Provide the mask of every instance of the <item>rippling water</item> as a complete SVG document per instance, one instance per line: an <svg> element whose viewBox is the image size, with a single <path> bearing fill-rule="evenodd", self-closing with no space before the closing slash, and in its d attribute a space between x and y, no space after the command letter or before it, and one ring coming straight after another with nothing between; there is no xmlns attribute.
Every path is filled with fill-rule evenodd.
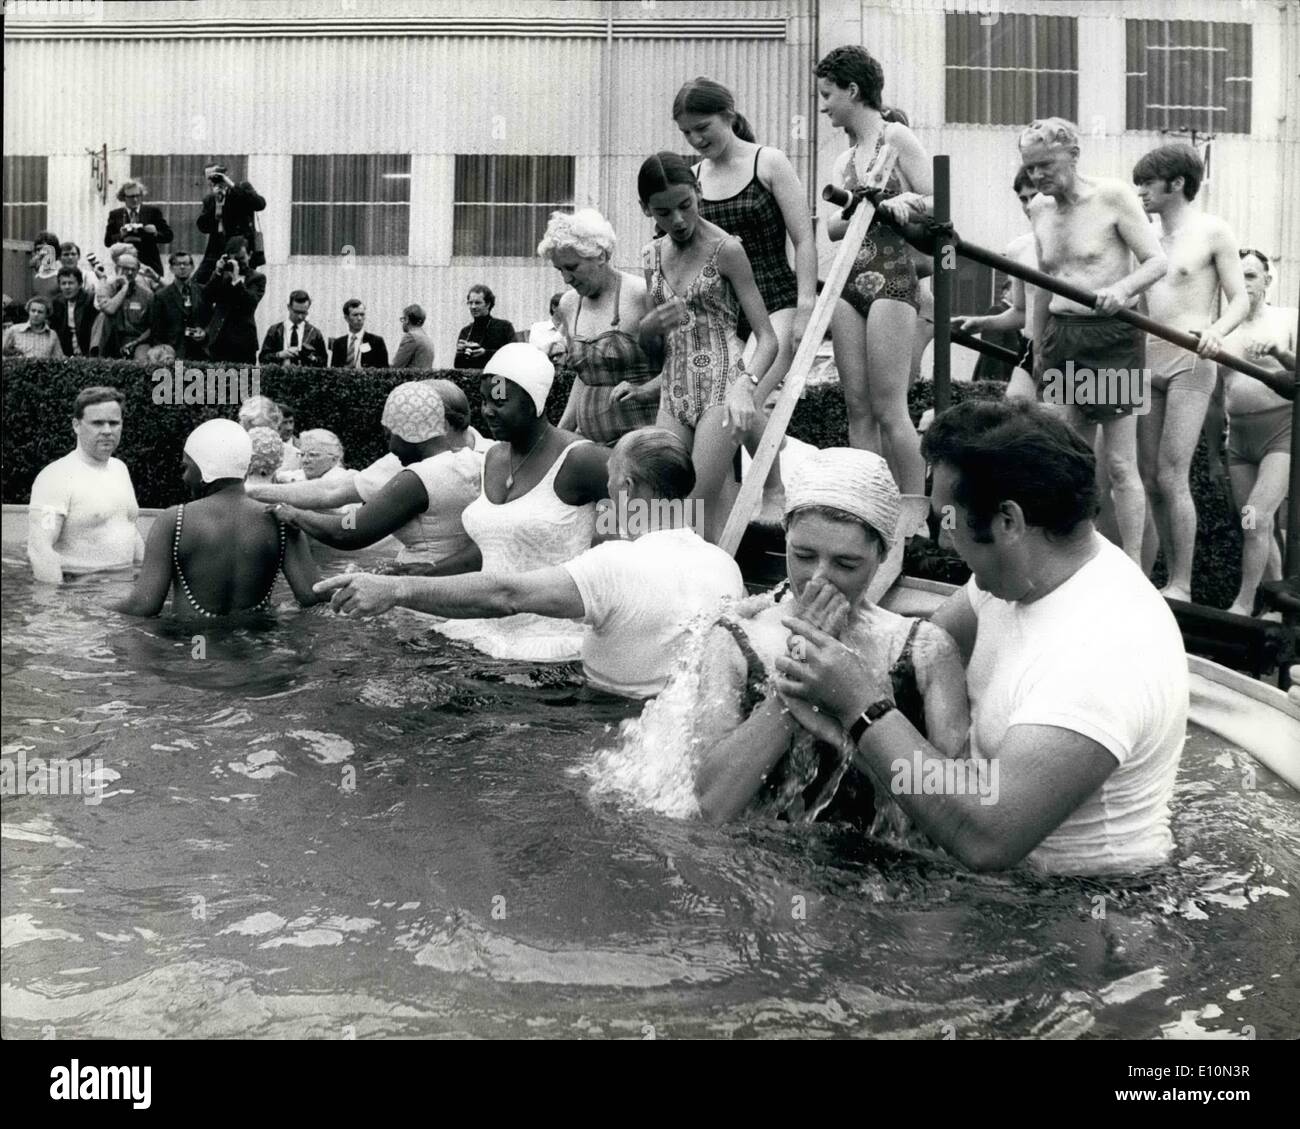
<svg viewBox="0 0 1300 1129"><path fill-rule="evenodd" d="M1300 986L1300 801L1262 767L1250 789L1242 781L1253 761L1198 730L1189 739L1175 799L1176 859L1162 872L1122 882L975 875L831 828L749 824L715 830L588 799L588 783L573 773L638 707L584 690L570 669L497 663L428 632L413 614L364 623L284 606L274 627L208 633L205 658L195 658L192 636L165 621L128 620L102 610L124 590L120 582L83 581L58 592L34 589L21 566L3 564L3 754L102 758L102 803L75 796L4 796L2 1034L17 1037L679 1036L888 1035L903 1037L1296 1037Z"/></svg>

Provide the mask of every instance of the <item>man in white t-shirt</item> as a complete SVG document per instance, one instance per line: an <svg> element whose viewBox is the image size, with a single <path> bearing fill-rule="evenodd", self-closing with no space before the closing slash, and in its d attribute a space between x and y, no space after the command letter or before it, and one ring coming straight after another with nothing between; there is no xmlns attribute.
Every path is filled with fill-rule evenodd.
<svg viewBox="0 0 1300 1129"><path fill-rule="evenodd" d="M694 532L694 469L684 444L667 431L647 427L624 435L610 456L608 475L613 518L628 540L607 541L564 564L514 575L477 573L443 578L377 576L352 572L319 583L317 592L332 591L335 610L373 616L397 605L452 618L502 617L522 612L584 620L587 625L582 648L584 670L592 686L632 698L652 697L663 688L691 621L700 614L715 615L724 601L745 596L742 576L732 557Z"/></svg>
<svg viewBox="0 0 1300 1129"><path fill-rule="evenodd" d="M856 746L855 758L934 841L974 869L1004 869L1022 862L1052 873L1134 872L1164 863L1172 847L1169 806L1187 725L1188 673L1181 638L1170 609L1132 560L1096 532L1095 459L1085 442L1047 408L1023 401L965 402L938 417L924 439L923 452L934 467L933 507L942 520L943 536L972 570L972 578L931 618L955 639L966 663L972 718L969 763L948 761L922 738L893 705L886 663L853 653L809 625L793 623L805 642L803 660L778 659L781 691L811 729L834 740L846 730ZM926 787L898 788L900 762L914 765L905 777ZM978 790L960 785L972 776L997 785ZM980 774L962 771L982 761L991 762Z"/></svg>
<svg viewBox="0 0 1300 1129"><path fill-rule="evenodd" d="M143 541L137 529L139 507L127 466L112 455L121 441L123 396L115 388L87 387L75 399L72 426L78 445L71 453L45 466L33 482L29 506L28 556L37 582L61 584L65 575L124 569L143 559Z"/></svg>

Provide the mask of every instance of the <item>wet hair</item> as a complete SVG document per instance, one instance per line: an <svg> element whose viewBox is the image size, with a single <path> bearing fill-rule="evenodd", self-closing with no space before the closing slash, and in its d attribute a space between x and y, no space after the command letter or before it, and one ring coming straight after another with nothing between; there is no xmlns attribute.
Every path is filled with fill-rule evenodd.
<svg viewBox="0 0 1300 1129"><path fill-rule="evenodd" d="M836 523L857 525L865 532L869 546L873 547L878 558L882 560L888 554L888 547L878 531L873 528L856 515L831 506L819 505L812 505L801 507L786 515L783 522L784 529L788 531L796 519L808 515L815 515Z"/></svg>
<svg viewBox="0 0 1300 1129"><path fill-rule="evenodd" d="M538 256L547 257L564 248L572 248L575 253L584 258L597 258L603 253L612 256L616 243L615 230L599 211L593 208L583 208L572 213L552 212L543 238L537 246Z"/></svg>
<svg viewBox="0 0 1300 1129"><path fill-rule="evenodd" d="M656 498L669 499L686 499L695 487L696 475L690 453L681 439L663 428L647 427L629 432L619 440L614 449L616 454L623 459L627 474L635 481L647 487Z"/></svg>
<svg viewBox="0 0 1300 1129"><path fill-rule="evenodd" d="M237 235L229 238L225 244L224 253L230 256L248 248L249 244L246 237Z"/></svg>
<svg viewBox="0 0 1300 1129"><path fill-rule="evenodd" d="M1018 170L1013 181L1013 191L1018 194L1025 188L1033 188L1033 182L1026 169L1022 165Z"/></svg>
<svg viewBox="0 0 1300 1129"><path fill-rule="evenodd" d="M168 264L174 266L179 259L188 259L193 263L193 256L191 252L181 249L170 252L168 259Z"/></svg>
<svg viewBox="0 0 1300 1129"><path fill-rule="evenodd" d="M1173 179L1180 176L1184 179L1182 194L1189 201L1195 198L1204 176L1204 166L1200 157L1191 146L1184 144L1171 144L1159 147L1143 155L1133 167L1132 177L1135 185L1152 180L1164 180L1166 192Z"/></svg>
<svg viewBox="0 0 1300 1129"><path fill-rule="evenodd" d="M358 307L364 306L364 302L357 298L351 298L343 303L342 311L345 318L347 317L350 311Z"/></svg>
<svg viewBox="0 0 1300 1129"><path fill-rule="evenodd" d="M305 302L311 304L311 297L307 291L300 289L295 289L289 294L288 299L289 304Z"/></svg>
<svg viewBox="0 0 1300 1129"><path fill-rule="evenodd" d="M1248 256L1254 256L1259 260L1266 273L1271 273L1270 258L1261 251L1251 248L1239 248L1239 259L1243 259Z"/></svg>
<svg viewBox="0 0 1300 1129"><path fill-rule="evenodd" d="M125 407L123 394L115 388L110 386L91 386L81 390L75 398L73 408L73 419L81 420L87 407L102 403L117 402L124 412Z"/></svg>
<svg viewBox="0 0 1300 1129"><path fill-rule="evenodd" d="M58 237L54 233L47 231L42 231L37 234L33 241L33 252L44 245L48 245L52 247L55 253L56 257L60 254L61 243Z"/></svg>
<svg viewBox="0 0 1300 1129"><path fill-rule="evenodd" d="M1021 133L1018 139L1018 147L1023 148L1028 144L1039 142L1049 147L1079 148L1080 140L1077 128L1072 122L1060 117L1033 120Z"/></svg>
<svg viewBox="0 0 1300 1129"><path fill-rule="evenodd" d="M485 284L474 284L467 290L467 295L475 293L481 294L487 306L489 312L494 308L496 300L495 295L491 289Z"/></svg>
<svg viewBox="0 0 1300 1129"><path fill-rule="evenodd" d="M139 190L141 194L141 199L147 198L148 194L146 187L142 181L135 179L127 179L120 187L115 197L121 202L124 202L126 193L128 189L135 188Z"/></svg>
<svg viewBox="0 0 1300 1129"><path fill-rule="evenodd" d="M412 304L404 308L403 313L407 318L411 325L418 327L423 325L426 319L426 314L422 307L417 304Z"/></svg>
<svg viewBox="0 0 1300 1129"><path fill-rule="evenodd" d="M945 463L957 472L953 498L967 511L967 524L976 542L992 542L991 523L1003 502L1014 501L1021 507L1027 525L1042 528L1050 539L1072 536L1081 522L1094 518L1099 509L1095 457L1085 441L1067 424L1043 406L1032 402L971 400L955 406L936 417L922 439L922 454L932 464Z"/></svg>
<svg viewBox="0 0 1300 1129"><path fill-rule="evenodd" d="M248 468L248 474L270 475L283 463L284 454L283 441L273 427L254 426L247 432L253 449Z"/></svg>
<svg viewBox="0 0 1300 1129"><path fill-rule="evenodd" d="M647 204L651 196L675 186L686 185L698 192L699 186L693 171L684 157L669 151L660 151L645 160L640 168L637 181L638 195L642 205Z"/></svg>
<svg viewBox="0 0 1300 1129"><path fill-rule="evenodd" d="M672 116L675 121L685 114L718 115L728 117L734 134L742 140L753 143L756 139L748 120L736 110L734 98L730 90L716 81L700 76L685 83L676 94L672 107Z"/></svg>
<svg viewBox="0 0 1300 1129"><path fill-rule="evenodd" d="M861 46L851 45L833 49L817 63L814 73L817 78L826 78L842 89L847 89L852 83L857 85L860 99L869 107L878 111L882 110L881 96L884 84L884 74L880 63Z"/></svg>
<svg viewBox="0 0 1300 1129"><path fill-rule="evenodd" d="M75 243L68 241L64 241L59 246L58 250L60 257L69 252L75 252L79 258L81 251L80 247Z"/></svg>
<svg viewBox="0 0 1300 1129"><path fill-rule="evenodd" d="M61 279L65 277L73 278L77 281L79 286L83 284L83 278L79 268L68 266L63 266L57 273L57 279Z"/></svg>

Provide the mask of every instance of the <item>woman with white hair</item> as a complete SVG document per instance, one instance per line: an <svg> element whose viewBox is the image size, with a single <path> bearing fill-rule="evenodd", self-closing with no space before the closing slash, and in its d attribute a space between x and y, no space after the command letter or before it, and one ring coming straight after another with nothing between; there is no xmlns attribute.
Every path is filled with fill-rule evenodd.
<svg viewBox="0 0 1300 1129"><path fill-rule="evenodd" d="M656 424L660 392L656 369L637 338L646 295L644 278L614 269L611 261L616 239L613 227L598 211L587 207L572 214L554 212L537 251L559 271L568 289L560 299L559 322L567 343L563 364L575 373L570 397L558 426L609 447L627 432Z"/></svg>
<svg viewBox="0 0 1300 1129"><path fill-rule="evenodd" d="M283 420L283 414L279 405L269 397L258 395L248 397L241 403L238 414L238 422L247 430L257 427L270 428L279 434ZM286 472L300 470L302 465L300 451L293 443L287 440L282 440L282 448L281 469Z"/></svg>

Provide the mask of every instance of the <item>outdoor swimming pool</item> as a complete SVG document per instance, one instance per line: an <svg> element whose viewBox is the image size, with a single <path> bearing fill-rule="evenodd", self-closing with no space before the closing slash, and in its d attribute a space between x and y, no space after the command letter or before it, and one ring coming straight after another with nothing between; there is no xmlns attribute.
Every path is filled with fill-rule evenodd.
<svg viewBox="0 0 1300 1129"><path fill-rule="evenodd" d="M1300 798L1252 759L1199 729L1189 739L1175 796L1176 859L1162 872L1124 881L969 875L944 859L916 857L832 828L750 824L715 830L590 801L586 780L568 773L639 707L584 690L567 667L523 667L485 658L403 619L364 623L287 607L271 630L209 631L206 658L194 659L191 635L164 621L130 620L102 609L125 590L122 581L86 580L59 592L35 589L22 565L3 563L3 753L104 759L102 803L75 796L13 795L3 797L3 1036L74 1037L681 1036L888 1035L903 1037L1296 1037L1300 994Z"/></svg>

